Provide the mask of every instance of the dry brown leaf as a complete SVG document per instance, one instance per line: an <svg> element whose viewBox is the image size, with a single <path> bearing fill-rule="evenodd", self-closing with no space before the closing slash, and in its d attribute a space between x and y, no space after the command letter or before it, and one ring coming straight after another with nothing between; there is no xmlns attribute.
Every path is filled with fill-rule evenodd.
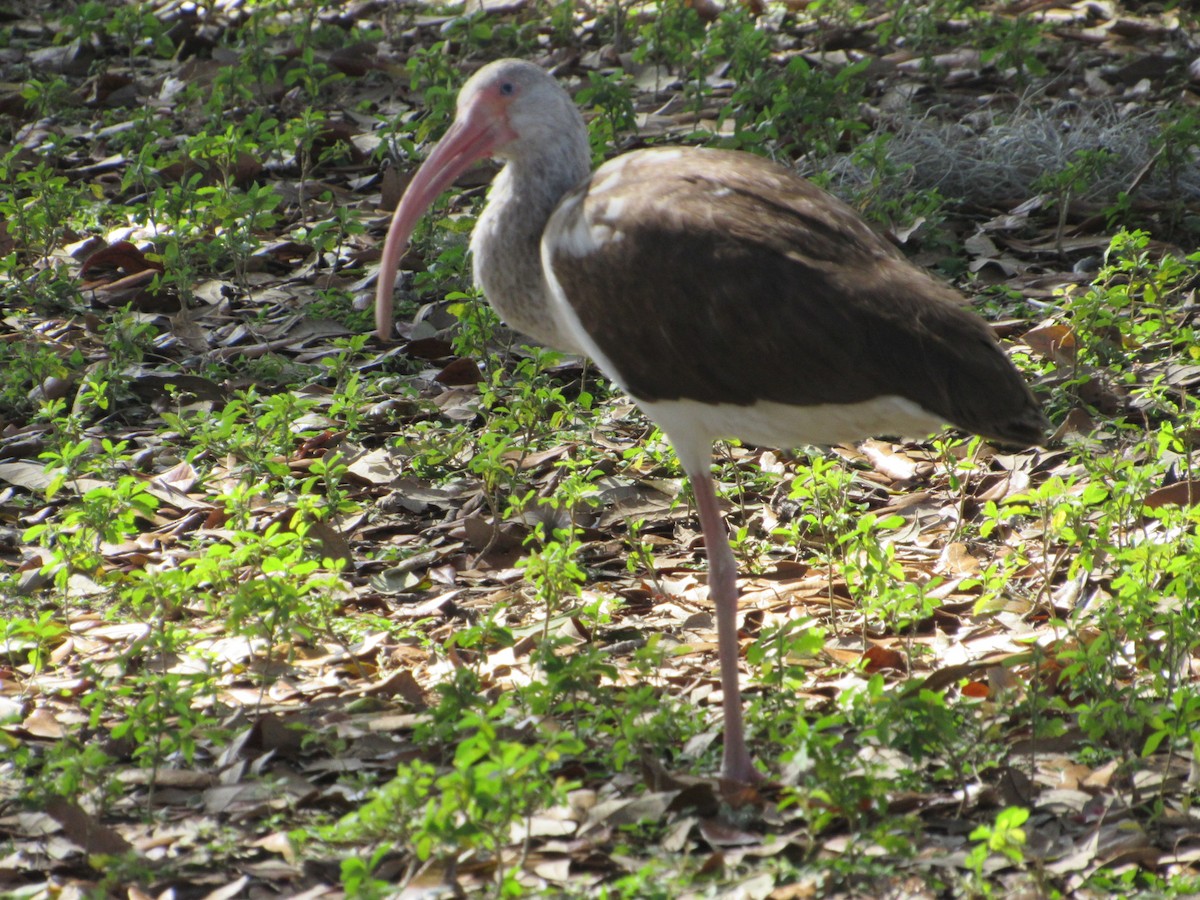
<svg viewBox="0 0 1200 900"><path fill-rule="evenodd" d="M61 797L50 797L44 805L45 810L62 828L65 835L86 853L113 856L122 856L136 852L130 843L117 832L104 824L73 802Z"/></svg>
<svg viewBox="0 0 1200 900"><path fill-rule="evenodd" d="M1077 340L1073 329L1068 325L1049 320L1025 332L1021 340L1041 356L1063 366L1071 367L1075 365L1077 350Z"/></svg>
<svg viewBox="0 0 1200 900"><path fill-rule="evenodd" d="M65 737L66 731L50 709L43 707L37 707L22 721L22 727L30 736L55 740Z"/></svg>
<svg viewBox="0 0 1200 900"><path fill-rule="evenodd" d="M956 575L969 575L976 574L980 571L981 565L979 559L972 555L967 545L962 542L955 541L945 545L942 552L935 570L940 573L944 572Z"/></svg>
<svg viewBox="0 0 1200 900"><path fill-rule="evenodd" d="M872 643L861 656L865 663L864 669L869 673L888 670L903 672L907 671L906 656L897 650L880 646Z"/></svg>
<svg viewBox="0 0 1200 900"><path fill-rule="evenodd" d="M1143 502L1146 507L1154 509L1169 505L1178 506L1190 506L1200 502L1200 481L1190 480L1183 480L1170 485L1154 489L1148 494Z"/></svg>

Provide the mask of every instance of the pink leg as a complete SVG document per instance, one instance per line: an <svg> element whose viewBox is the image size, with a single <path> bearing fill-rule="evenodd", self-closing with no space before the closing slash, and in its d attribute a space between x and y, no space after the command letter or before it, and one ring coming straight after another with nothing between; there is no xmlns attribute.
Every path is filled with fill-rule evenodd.
<svg viewBox="0 0 1200 900"><path fill-rule="evenodd" d="M762 781L765 777L754 767L745 739L738 667L739 653L737 634L737 616L738 596L736 584L737 568L720 512L712 477L706 472L690 474L708 555L708 577L710 594L715 606L718 635L718 646L725 730L722 774L724 778L749 783Z"/></svg>

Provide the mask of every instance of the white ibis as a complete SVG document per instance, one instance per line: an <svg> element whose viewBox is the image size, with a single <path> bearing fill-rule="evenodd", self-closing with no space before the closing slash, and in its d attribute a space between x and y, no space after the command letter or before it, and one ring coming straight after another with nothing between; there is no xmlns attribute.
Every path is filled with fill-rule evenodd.
<svg viewBox="0 0 1200 900"><path fill-rule="evenodd" d="M692 484L707 549L710 593L716 612L725 729L721 775L744 783L761 779L745 743L738 670L736 565L723 524L710 470L713 440L729 437L779 447L847 442L878 434L922 436L948 423L1002 442L1027 446L1041 440L1047 425L1041 408L984 321L962 308L958 293L911 264L846 205L778 164L744 153L692 148L645 149L618 156L591 174L586 125L568 94L547 72L529 62L502 59L479 70L461 89L454 122L412 181L394 214L384 248L376 300L378 337L391 337L392 294L398 263L420 215L474 161L490 156L505 160L471 238L475 280L507 324L545 343L590 356L668 436Z"/></svg>

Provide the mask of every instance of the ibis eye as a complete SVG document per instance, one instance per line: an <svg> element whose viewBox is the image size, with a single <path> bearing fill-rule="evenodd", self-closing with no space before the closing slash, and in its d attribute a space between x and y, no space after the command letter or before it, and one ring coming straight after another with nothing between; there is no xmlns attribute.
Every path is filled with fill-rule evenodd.
<svg viewBox="0 0 1200 900"><path fill-rule="evenodd" d="M502 82L499 87L499 92L503 95L508 96L514 94L515 90L514 84L510 82Z"/></svg>

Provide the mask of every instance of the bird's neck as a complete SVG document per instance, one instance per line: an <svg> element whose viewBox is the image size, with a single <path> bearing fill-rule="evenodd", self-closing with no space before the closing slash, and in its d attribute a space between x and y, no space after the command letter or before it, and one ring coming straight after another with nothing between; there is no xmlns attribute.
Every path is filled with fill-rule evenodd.
<svg viewBox="0 0 1200 900"><path fill-rule="evenodd" d="M542 154L540 158L520 157L506 164L493 183L487 205L476 226L472 240L475 280L504 321L517 330L558 349L579 352L573 342L558 325L552 312L541 264L540 241L548 219L564 195L583 180L590 170L586 141L581 152Z"/></svg>

